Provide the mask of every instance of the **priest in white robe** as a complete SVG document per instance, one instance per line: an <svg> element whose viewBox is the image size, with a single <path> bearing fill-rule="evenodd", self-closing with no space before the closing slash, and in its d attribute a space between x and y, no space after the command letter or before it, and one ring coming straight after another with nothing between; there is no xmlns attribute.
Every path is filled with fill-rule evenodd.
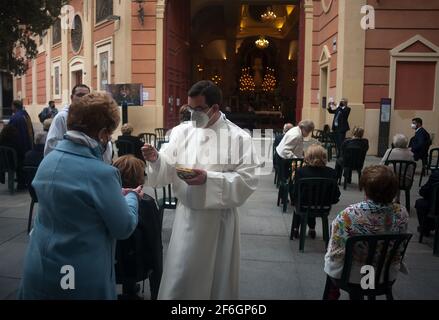
<svg viewBox="0 0 439 320"><path fill-rule="evenodd" d="M159 293L159 299L239 299L240 237L238 209L255 190L258 182L257 173L259 165L250 135L226 119L219 109L221 101L221 90L210 81L201 81L193 86L189 92L188 104L192 114L192 122L181 124L172 130L169 143L159 153L150 144L141 149L148 164L147 171L149 186L161 186L172 184L178 203ZM182 179L177 174L177 167L191 168L195 177Z"/></svg>

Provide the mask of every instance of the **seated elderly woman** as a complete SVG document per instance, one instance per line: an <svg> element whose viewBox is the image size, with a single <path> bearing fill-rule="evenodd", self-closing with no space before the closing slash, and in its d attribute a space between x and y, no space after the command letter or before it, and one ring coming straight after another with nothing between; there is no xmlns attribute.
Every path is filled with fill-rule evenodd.
<svg viewBox="0 0 439 320"><path fill-rule="evenodd" d="M401 134L396 134L393 138L392 147L387 150L380 162L383 165L387 165L387 161L394 160L410 161L414 161L414 156L412 152L408 146L408 139L405 135ZM407 170L406 179L406 184L408 185L412 183L413 168L409 167ZM400 199L400 193L399 189L395 199L398 203ZM397 172L399 172L399 165L396 165Z"/></svg>
<svg viewBox="0 0 439 320"><path fill-rule="evenodd" d="M337 178L340 179L342 175L343 171L344 160L347 148L352 147L356 147L360 149L363 157L365 157L369 148L369 144L368 140L363 138L364 134L364 129L360 127L355 127L353 130L353 135L351 139L346 139L343 143L340 150L341 150L340 155L336 161L335 169L337 173Z"/></svg>
<svg viewBox="0 0 439 320"><path fill-rule="evenodd" d="M327 252L325 256L325 262L324 271L333 279L340 279L343 271L345 251L345 245L348 238L358 235L376 234L385 233L402 233L406 232L408 225L408 213L404 206L392 202L398 190L398 182L393 172L388 166L377 165L364 168L360 181L360 185L365 192L366 200L349 206L338 214L332 223L332 232ZM360 270L363 264L359 261L365 261L365 257L359 256L354 256L350 281L353 283L360 283L361 275ZM330 299L338 299L340 295L339 290L335 283L331 281L329 293ZM401 267L399 263L391 266L390 278L395 280L397 274Z"/></svg>
<svg viewBox="0 0 439 320"><path fill-rule="evenodd" d="M408 147L408 138L403 134L396 134L393 138L392 147L387 150L384 155L380 163L380 164L384 165L387 161L391 160L395 160L414 161L414 156L412 152Z"/></svg>
<svg viewBox="0 0 439 320"><path fill-rule="evenodd" d="M297 183L300 179L307 178L328 178L336 181L336 173L334 169L326 166L327 162L327 152L321 145L311 145L306 151L304 160L306 165L295 172L293 188L293 201L296 205L298 202L298 192ZM315 218L308 218L308 225L309 229L308 234L313 240L316 236L316 232L315 230L316 222ZM296 215L293 220L295 224L293 227L293 236L297 238L299 237L300 216ZM327 199L327 204L334 204L339 201L340 193L338 186L333 199Z"/></svg>
<svg viewBox="0 0 439 320"><path fill-rule="evenodd" d="M138 200L143 194L140 188L123 190L118 170L103 161L103 155L114 131L118 126L120 119L118 106L111 97L104 94L93 93L85 96L70 106L67 122L67 131L64 138L48 156L42 161L32 184L37 194L39 202L38 212L25 258L23 276L18 295L19 299L116 299L116 290L114 266L115 262L114 252L116 239L125 239L129 237L138 223Z"/></svg>
<svg viewBox="0 0 439 320"><path fill-rule="evenodd" d="M119 142L129 142L133 144L135 149L135 151L134 156L135 156L143 161L144 161L141 151L141 149L143 145L142 141L137 137L136 136L132 136L133 128L132 124L126 123L121 128L122 135L118 137L118 140L116 141L116 145L119 149ZM119 156L125 155L119 152Z"/></svg>

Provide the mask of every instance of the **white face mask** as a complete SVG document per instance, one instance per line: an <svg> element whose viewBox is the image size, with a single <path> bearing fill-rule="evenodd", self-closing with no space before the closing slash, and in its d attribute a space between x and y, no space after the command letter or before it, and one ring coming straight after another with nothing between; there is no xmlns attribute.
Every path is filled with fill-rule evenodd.
<svg viewBox="0 0 439 320"><path fill-rule="evenodd" d="M411 127L412 129L416 130L417 128L416 129L416 124L413 124L412 122Z"/></svg>
<svg viewBox="0 0 439 320"><path fill-rule="evenodd" d="M206 112L191 110L191 119L192 125L196 128L205 128L207 125L210 119Z"/></svg>

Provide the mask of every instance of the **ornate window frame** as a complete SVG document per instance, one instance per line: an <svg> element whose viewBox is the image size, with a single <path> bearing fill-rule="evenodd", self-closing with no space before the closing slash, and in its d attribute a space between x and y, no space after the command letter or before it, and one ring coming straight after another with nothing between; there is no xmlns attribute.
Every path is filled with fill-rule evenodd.
<svg viewBox="0 0 439 320"><path fill-rule="evenodd" d="M78 54L81 50L83 46L84 42L84 20L81 14L79 12L75 14L74 19L78 16L81 21L82 29L81 42L77 51L73 47L72 34L73 28L69 33L70 43L70 47L72 51L74 54Z"/></svg>
<svg viewBox="0 0 439 320"><path fill-rule="evenodd" d="M59 57L53 60L52 61L51 72L51 76L52 80L51 81L52 85L52 89L51 91L53 100L57 100L61 99L62 95L62 77L61 58ZM59 86L59 91L57 94L55 90L56 86L55 69L58 68Z"/></svg>
<svg viewBox="0 0 439 320"><path fill-rule="evenodd" d="M96 87L97 85L97 91L102 91L101 88L101 80L100 78L101 74L100 65L101 67L100 60L100 55L103 53L108 52L108 64L107 68L108 72L108 84L111 84L111 79L112 75L111 70L111 62L113 62L113 39L111 36L110 38L104 39L95 43L95 51L94 64L97 68L97 82Z"/></svg>
<svg viewBox="0 0 439 320"><path fill-rule="evenodd" d="M93 0L93 4L94 4L93 10L94 26L96 27L100 25L104 24L109 21L108 18L110 15L109 16L104 18L100 21L97 21L97 0ZM112 14L114 14L114 1L112 1L113 8L112 9Z"/></svg>
<svg viewBox="0 0 439 320"><path fill-rule="evenodd" d="M328 13L330 10L332 6L333 2L333 0L321 0L321 3L324 13Z"/></svg>
<svg viewBox="0 0 439 320"><path fill-rule="evenodd" d="M436 86L435 89L433 107L431 111L436 111L439 107L439 89L437 88L437 84L439 84L439 47L434 44L420 35L416 35L393 49L390 52L390 68L389 91L389 96L392 100L392 111L396 110L395 109L396 81L397 62L403 61L422 62L436 62L436 71L435 80ZM433 51L431 52L405 52L403 51L417 42L421 43Z"/></svg>

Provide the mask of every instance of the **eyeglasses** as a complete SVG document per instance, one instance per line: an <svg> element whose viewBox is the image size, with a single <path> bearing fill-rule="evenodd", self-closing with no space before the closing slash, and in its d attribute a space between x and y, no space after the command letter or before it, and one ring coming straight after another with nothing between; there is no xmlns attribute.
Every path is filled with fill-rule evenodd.
<svg viewBox="0 0 439 320"><path fill-rule="evenodd" d="M204 111L209 109L210 107L206 105L204 106L199 106L193 107L188 105L188 109L191 111Z"/></svg>

